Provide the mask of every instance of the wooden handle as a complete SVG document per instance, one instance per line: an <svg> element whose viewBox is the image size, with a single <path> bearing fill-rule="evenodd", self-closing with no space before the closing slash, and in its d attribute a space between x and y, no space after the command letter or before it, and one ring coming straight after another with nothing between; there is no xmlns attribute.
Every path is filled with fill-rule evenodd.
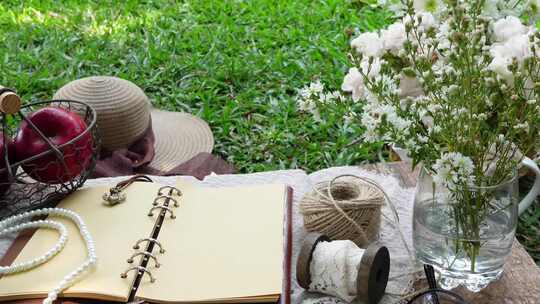
<svg viewBox="0 0 540 304"><path fill-rule="evenodd" d="M22 102L20 98L17 94L10 90L5 91L6 87L0 86L0 91L4 91L0 94L0 112L7 114L13 114L17 113L20 109Z"/></svg>

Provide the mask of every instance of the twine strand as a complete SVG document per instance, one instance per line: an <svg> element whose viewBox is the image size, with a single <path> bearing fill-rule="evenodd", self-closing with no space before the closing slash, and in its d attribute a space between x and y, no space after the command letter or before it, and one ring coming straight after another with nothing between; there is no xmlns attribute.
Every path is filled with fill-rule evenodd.
<svg viewBox="0 0 540 304"><path fill-rule="evenodd" d="M327 189L327 194L328 194L327 198L329 198L335 209L350 223L354 226L359 233L362 240L360 241L363 243L368 243L369 241L367 236L363 228L354 221L339 205L334 198L331 190L333 184L336 180L336 178L332 179L334 180L329 181ZM323 195L316 187L315 190L319 195Z"/></svg>

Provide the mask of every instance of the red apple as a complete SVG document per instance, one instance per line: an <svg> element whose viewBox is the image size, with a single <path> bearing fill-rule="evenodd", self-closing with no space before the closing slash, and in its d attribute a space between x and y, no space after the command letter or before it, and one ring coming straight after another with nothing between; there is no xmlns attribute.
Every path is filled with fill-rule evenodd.
<svg viewBox="0 0 540 304"><path fill-rule="evenodd" d="M90 164L92 156L92 138L90 133L81 134L88 128L85 122L77 113L58 107L47 107L32 113L28 118L43 134L50 142L58 147L65 144L75 138L81 136L73 143L59 149L64 157L59 156L52 151L48 143L26 121L22 121L14 141L15 154L18 161L26 160L32 157L48 151L50 152L25 163L21 166L29 176L38 181L53 184L67 182L78 176ZM61 162L62 157L65 164Z"/></svg>
<svg viewBox="0 0 540 304"><path fill-rule="evenodd" d="M4 137L0 130L0 196L2 196L8 189L11 183L9 179L9 175L8 170L4 170L6 167L6 162L4 156L5 153L8 153L10 163L13 163L14 147L11 140L6 134L6 143L4 143ZM16 172L16 168L12 168L13 172L14 175Z"/></svg>

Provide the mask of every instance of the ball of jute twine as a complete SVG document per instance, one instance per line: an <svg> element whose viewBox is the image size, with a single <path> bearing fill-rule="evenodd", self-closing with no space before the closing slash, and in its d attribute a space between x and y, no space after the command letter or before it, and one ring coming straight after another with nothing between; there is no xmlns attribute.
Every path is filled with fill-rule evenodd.
<svg viewBox="0 0 540 304"><path fill-rule="evenodd" d="M351 240L361 248L364 248L378 238L381 220L381 208L385 202L385 194L375 185L359 177L352 175L340 175L329 181L316 184L313 191L304 196L300 204L300 211L303 215L305 230L320 232L335 240Z"/></svg>

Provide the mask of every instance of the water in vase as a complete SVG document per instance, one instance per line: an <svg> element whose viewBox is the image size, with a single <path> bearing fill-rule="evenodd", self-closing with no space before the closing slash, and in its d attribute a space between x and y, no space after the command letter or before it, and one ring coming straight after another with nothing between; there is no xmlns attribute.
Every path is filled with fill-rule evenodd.
<svg viewBox="0 0 540 304"><path fill-rule="evenodd" d="M517 218L517 204L508 204L497 209L497 212L491 212L478 222L474 229L465 233L463 227L456 224L455 207L454 206L429 199L415 202L414 215L414 244L417 258L420 263L433 265L441 274L440 286L449 289L462 285L472 291L479 291L501 275L506 256L510 253L514 237Z"/></svg>

